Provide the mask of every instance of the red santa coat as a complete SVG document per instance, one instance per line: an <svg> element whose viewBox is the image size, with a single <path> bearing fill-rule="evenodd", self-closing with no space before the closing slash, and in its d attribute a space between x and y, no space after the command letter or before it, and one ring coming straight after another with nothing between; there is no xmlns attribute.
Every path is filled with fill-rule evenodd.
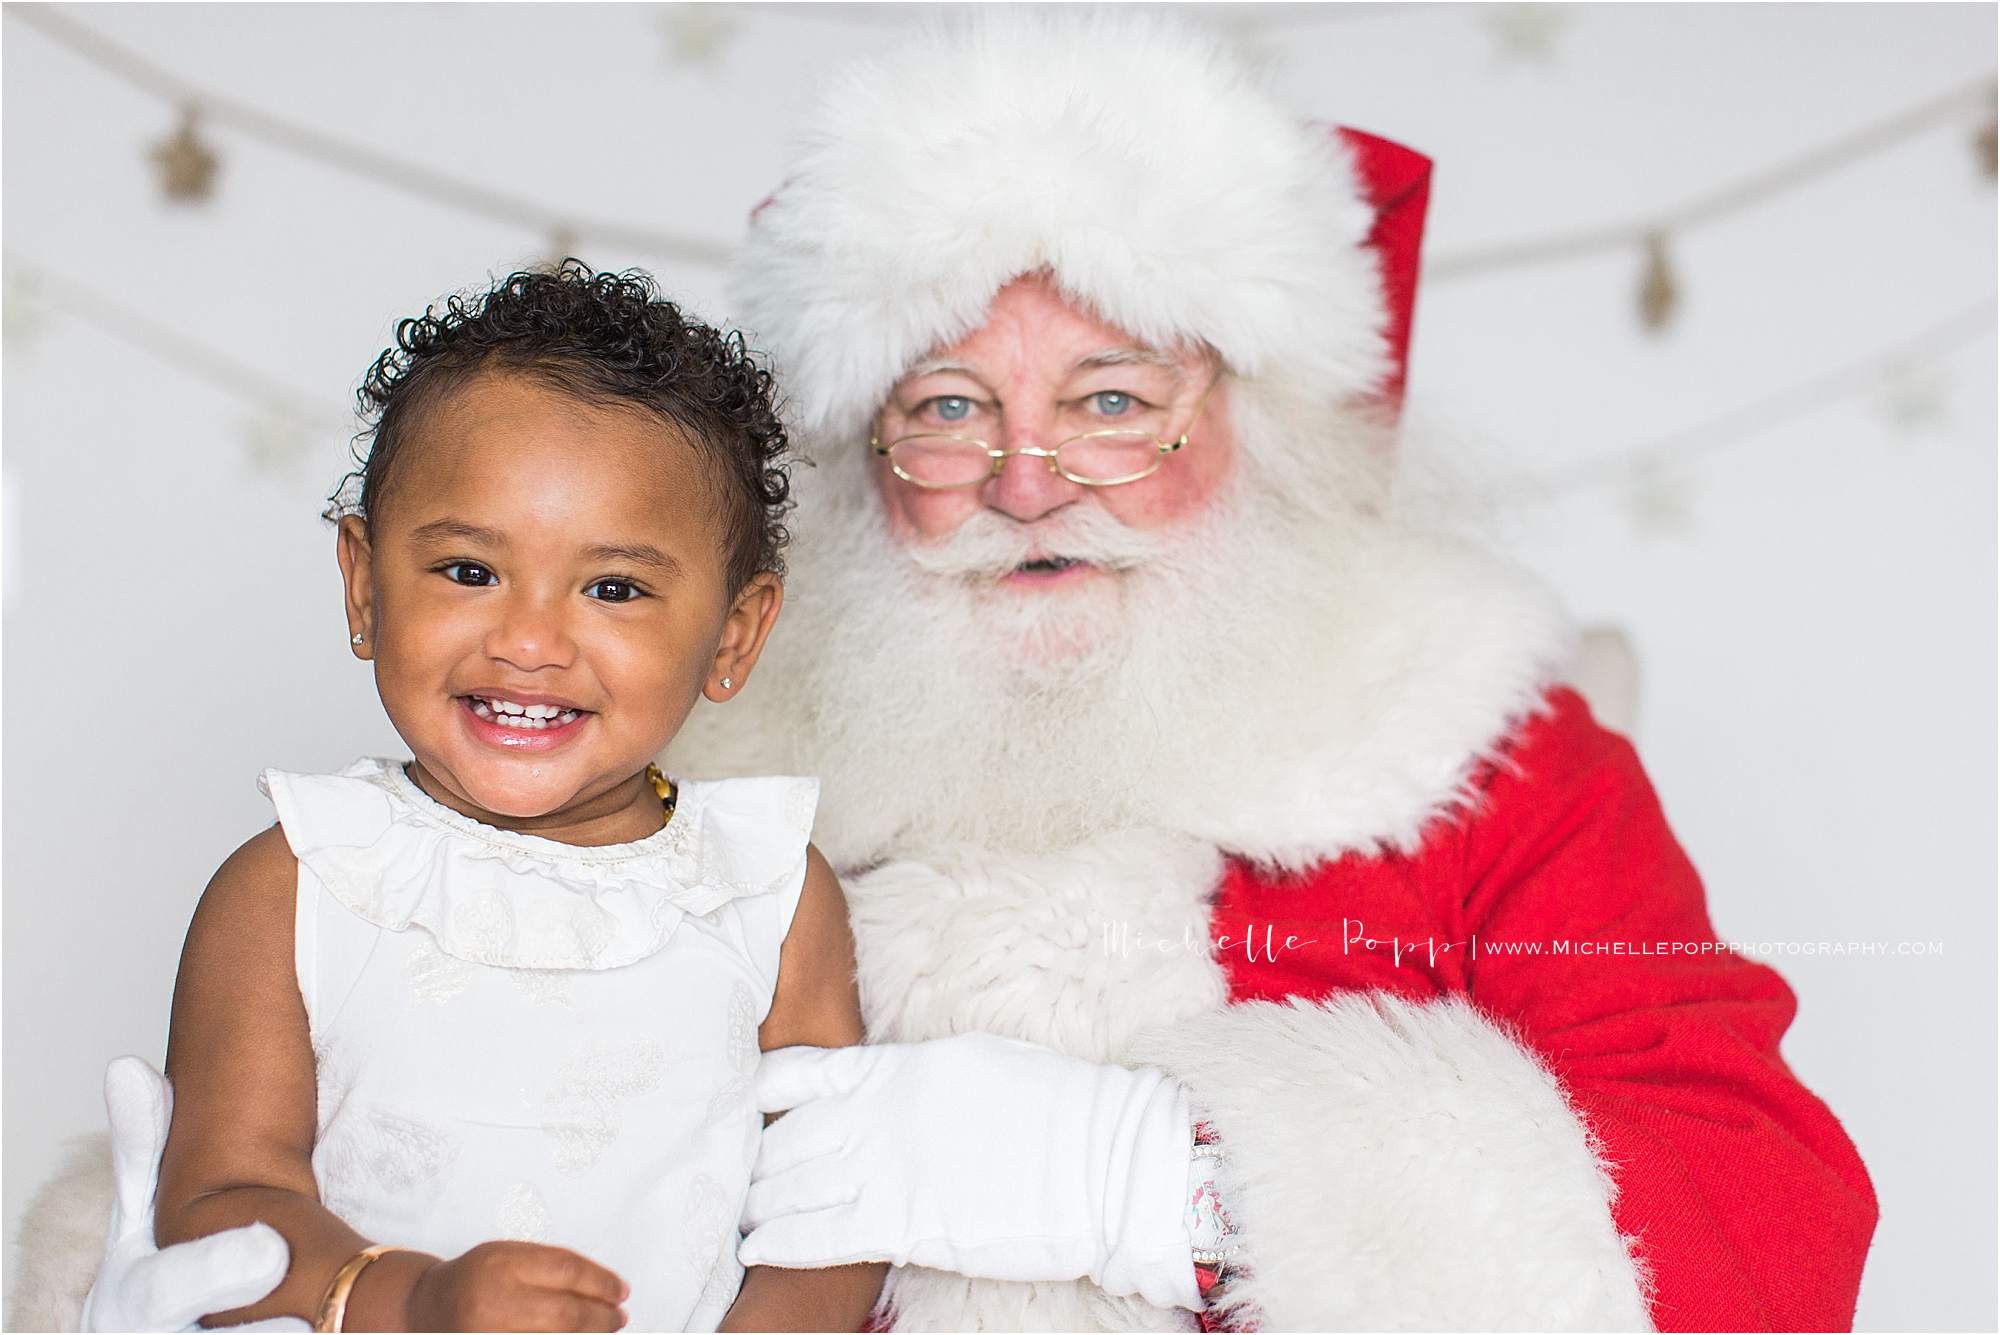
<svg viewBox="0 0 2000 1335"><path fill-rule="evenodd" d="M1504 761L1481 767L1477 809L1437 821L1415 856L1350 854L1297 874L1274 874L1231 858L1215 903L1213 927L1233 1002L1310 1002L1373 991L1424 1005L1464 998L1546 1065L1589 1133L1616 1189L1611 1212L1647 1284L1650 1316L1659 1330L1849 1329L1878 1208L1866 1170L1836 1118L1789 1071L1778 1049L1796 1000L1776 971L1736 953L1702 949L1717 942L1696 872L1672 835L1631 744L1597 725L1575 692L1559 688L1510 741ZM1406 1202L1413 1219L1454 1206L1446 1199ZM1353 1146L1355 1154L1397 1153L1395 1145ZM1327 1181L1332 1209L1341 1184ZM1440 1066L1436 1079L1465 1078Z"/></svg>
<svg viewBox="0 0 2000 1335"><path fill-rule="evenodd" d="M1716 946L1698 878L1671 835L1629 742L1599 726L1562 675L1573 637L1545 590L1466 547L1389 538L1346 560L1327 653L1300 680L1227 708L1204 771L1156 790L1145 828L1111 828L1077 846L1033 853L895 828L908 810L851 781L830 783L815 836L844 876L871 1041L916 1041L981 1029L1095 1060L1155 1065L1176 1075L1226 1144L1223 1195L1242 1233L1237 1267L1213 1315L1275 1329L1824 1329L1849 1325L1876 1210L1867 1176L1835 1118L1790 1074L1777 1051L1795 1001L1774 971ZM1006 1284L904 1268L891 1281L897 1329L1138 1329L1171 1327L1176 1316L1078 1284ZM730 746L768 770L796 760L772 729L769 754L740 732Z"/></svg>

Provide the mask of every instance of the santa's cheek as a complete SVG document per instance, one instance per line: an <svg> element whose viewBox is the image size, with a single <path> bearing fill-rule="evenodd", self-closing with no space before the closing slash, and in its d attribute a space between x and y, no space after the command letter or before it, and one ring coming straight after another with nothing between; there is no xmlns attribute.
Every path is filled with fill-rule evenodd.
<svg viewBox="0 0 2000 1335"><path fill-rule="evenodd" d="M883 496L885 518L892 535L908 544L941 541L957 531L980 506L972 490L945 492L920 489L892 476Z"/></svg>

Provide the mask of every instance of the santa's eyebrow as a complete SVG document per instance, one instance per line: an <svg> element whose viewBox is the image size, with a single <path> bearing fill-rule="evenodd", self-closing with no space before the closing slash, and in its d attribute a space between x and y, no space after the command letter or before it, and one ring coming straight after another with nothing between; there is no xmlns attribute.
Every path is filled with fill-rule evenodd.
<svg viewBox="0 0 2000 1335"><path fill-rule="evenodd" d="M1072 370L1079 370L1132 365L1143 365L1174 369L1180 365L1178 359L1159 349L1140 346L1123 346L1103 350L1080 359L1073 366Z"/></svg>
<svg viewBox="0 0 2000 1335"><path fill-rule="evenodd" d="M902 374L901 380L911 380L934 374L949 372L961 374L977 380L975 371L963 364L943 359L933 359L915 364Z"/></svg>

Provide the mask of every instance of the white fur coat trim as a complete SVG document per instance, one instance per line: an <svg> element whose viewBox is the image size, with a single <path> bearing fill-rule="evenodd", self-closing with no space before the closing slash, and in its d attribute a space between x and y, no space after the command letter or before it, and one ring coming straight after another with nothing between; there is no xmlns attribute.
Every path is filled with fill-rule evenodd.
<svg viewBox="0 0 2000 1335"><path fill-rule="evenodd" d="M1418 851L1433 820L1477 800L1471 781L1529 716L1547 711L1546 693L1575 657L1577 633L1550 589L1515 565L1455 539L1386 534L1350 555L1350 567L1335 574L1344 590L1330 649L1322 661L1273 665L1313 684L1309 710L1260 709L1255 684L1248 684L1228 754L1218 754L1200 782L1164 797L1162 822L1237 854L1291 871L1353 852Z"/></svg>
<svg viewBox="0 0 2000 1335"><path fill-rule="evenodd" d="M1228 1146L1224 1192L1242 1229L1243 1278L1228 1289L1227 1305L1257 1308L1264 1329L1651 1329L1640 1274L1611 1216L1614 1183L1556 1080L1534 1053L1461 998L1420 1005L1379 993L1349 993L1321 1002L1227 1004L1227 983L1207 945L1220 853L1201 841L1161 832L1123 831L1057 854L1007 855L959 844L900 859L848 880L864 1009L872 1041L915 1041L978 1029L1042 1043L1083 1058L1160 1066L1183 1079ZM908 1267L896 1273L891 1294L897 1330L1175 1329L1187 1316L1104 1294L1087 1283L1005 1284Z"/></svg>
<svg viewBox="0 0 2000 1335"><path fill-rule="evenodd" d="M1120 1061L1146 1028L1209 1014L1226 1004L1227 984L1209 950L1207 901L1221 873L1221 855L1204 842L1158 831L1121 831L1055 854L1000 854L964 843L916 853L846 879L863 1007L871 1042L916 1041L981 1030L1034 1042L1092 1061ZM908 1266L894 1272L889 1293L896 1330L1169 1330L1187 1327L1190 1315L1107 1294L1086 1281L1020 1283L969 1278Z"/></svg>
<svg viewBox="0 0 2000 1335"><path fill-rule="evenodd" d="M8 1331L78 1330L84 1303L105 1248L114 1193L108 1135L98 1133L73 1139L54 1177L40 1186L18 1226L6 1294L5 1327Z"/></svg>
<svg viewBox="0 0 2000 1335"><path fill-rule="evenodd" d="M1652 1330L1642 1275L1609 1212L1616 1191L1587 1130L1570 1109L1554 1076L1528 1051L1462 998L1419 1004L1377 992L1343 994L1321 1003L1245 1003L1142 1037L1130 1055L1181 1075L1226 1143L1222 1192L1242 1230L1242 1277L1228 1285L1224 1306L1253 1308L1264 1330Z"/></svg>
<svg viewBox="0 0 2000 1335"><path fill-rule="evenodd" d="M853 434L910 365L974 329L994 294L1014 277L1044 268L1105 320L1156 346L1206 339L1238 375L1310 385L1328 403L1375 388L1389 364L1378 260L1364 244L1374 219L1348 151L1323 127L1305 126L1269 96L1256 72L1213 35L1158 15L1114 10L992 12L952 22L843 73L812 115L784 184L757 212L731 281L734 313L773 356L800 427Z"/></svg>

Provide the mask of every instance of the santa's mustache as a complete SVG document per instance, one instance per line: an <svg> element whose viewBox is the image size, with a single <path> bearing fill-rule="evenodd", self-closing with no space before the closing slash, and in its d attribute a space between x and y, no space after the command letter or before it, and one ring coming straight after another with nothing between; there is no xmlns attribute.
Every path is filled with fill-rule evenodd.
<svg viewBox="0 0 2000 1335"><path fill-rule="evenodd" d="M908 559L924 574L971 580L997 580L1029 562L1077 562L1118 571L1152 564L1180 545L1170 536L1131 528L1095 504L1080 503L1065 506L1050 515L1026 524L984 507L973 514L948 536L936 542L913 543L902 548Z"/></svg>

